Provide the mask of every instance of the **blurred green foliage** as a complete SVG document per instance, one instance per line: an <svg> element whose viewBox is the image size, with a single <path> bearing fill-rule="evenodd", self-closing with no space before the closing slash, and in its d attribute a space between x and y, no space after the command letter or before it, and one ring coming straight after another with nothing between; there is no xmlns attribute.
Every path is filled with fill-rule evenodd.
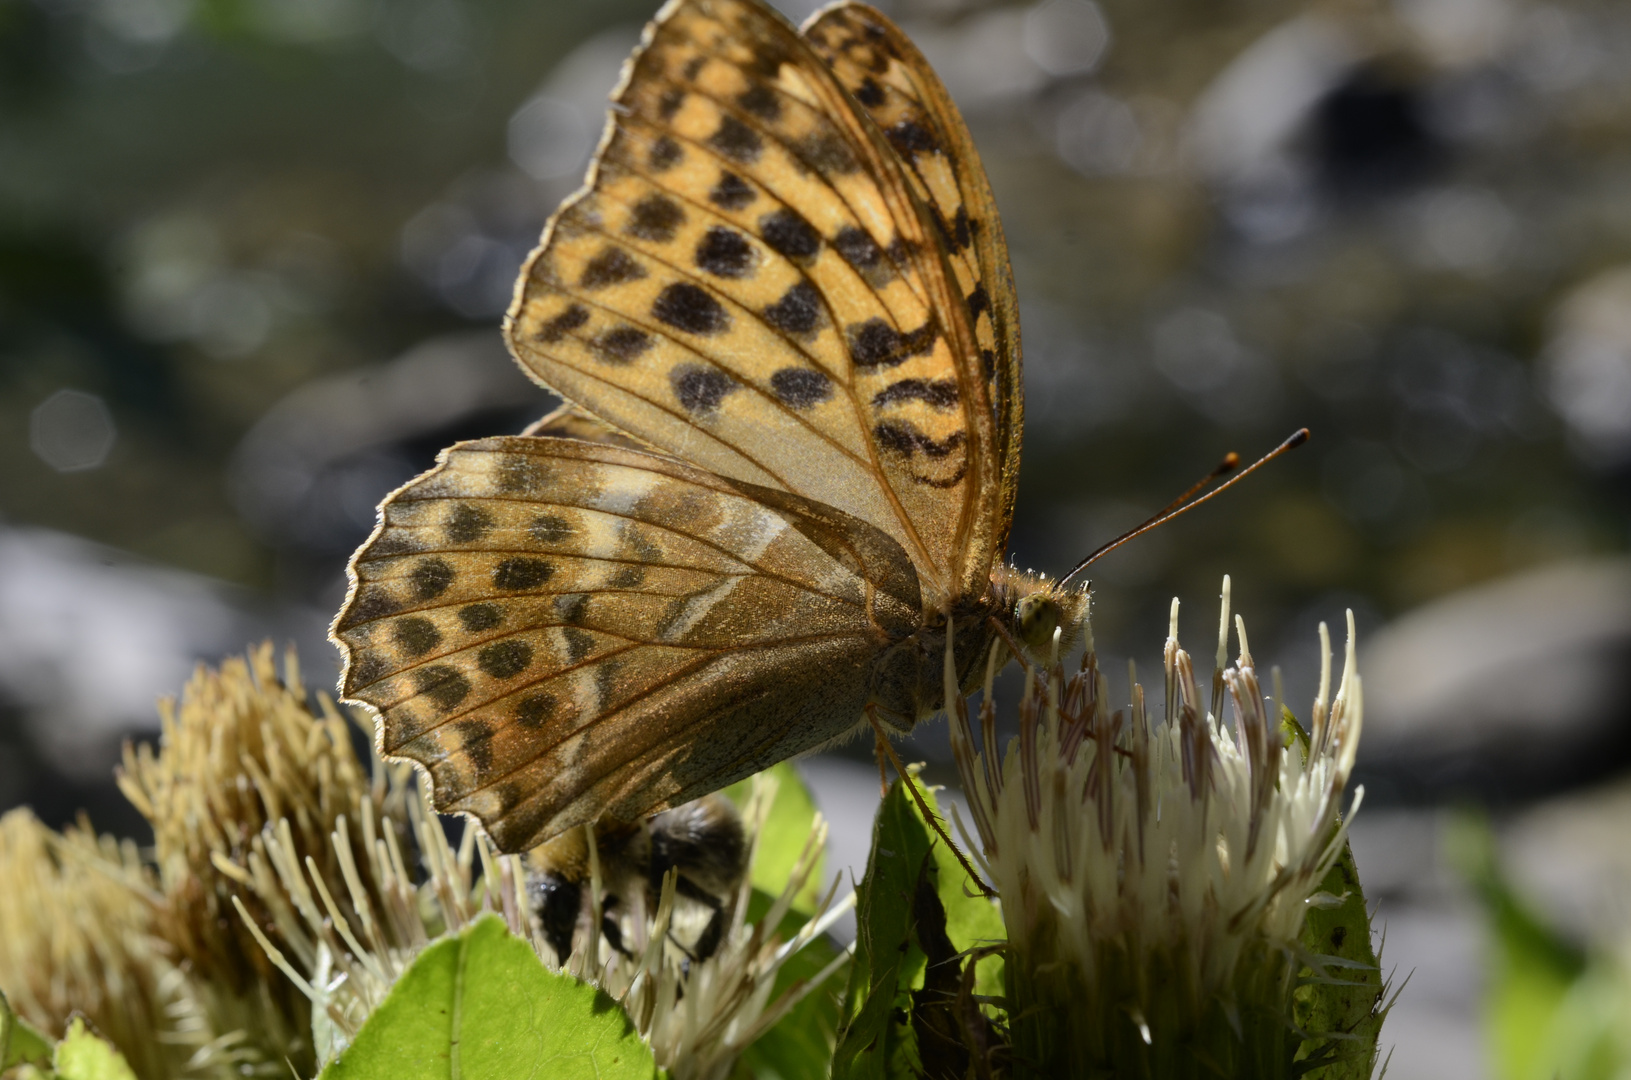
<svg viewBox="0 0 1631 1080"><path fill-rule="evenodd" d="M1446 838L1448 852L1480 899L1487 922L1486 986L1483 1015L1490 1060L1499 1080L1611 1080L1631 1070L1631 973L1624 942L1598 942L1587 948L1571 940L1541 917L1516 890L1500 864L1493 832L1484 816L1468 811L1457 820Z"/></svg>

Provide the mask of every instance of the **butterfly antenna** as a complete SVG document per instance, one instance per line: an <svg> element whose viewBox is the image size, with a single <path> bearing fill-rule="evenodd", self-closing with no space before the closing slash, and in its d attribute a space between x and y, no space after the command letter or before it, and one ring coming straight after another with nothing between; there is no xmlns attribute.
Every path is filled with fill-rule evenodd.
<svg viewBox="0 0 1631 1080"><path fill-rule="evenodd" d="M1203 495L1196 496L1216 480L1234 470L1239 462L1239 456L1231 451L1218 467L1176 499L1146 521L1096 549L1060 579L1059 585L1063 585L1100 558L1131 540L1177 516L1198 506L1223 492L1269 462L1306 442L1310 436L1308 428L1301 428L1278 446L1226 482Z"/></svg>

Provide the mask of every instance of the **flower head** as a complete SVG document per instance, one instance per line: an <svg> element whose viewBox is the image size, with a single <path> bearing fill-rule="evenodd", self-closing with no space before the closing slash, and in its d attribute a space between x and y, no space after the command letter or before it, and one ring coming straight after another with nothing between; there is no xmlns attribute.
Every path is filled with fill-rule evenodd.
<svg viewBox="0 0 1631 1080"><path fill-rule="evenodd" d="M522 858L499 854L479 828L467 826L455 848L430 802L428 784L408 770L376 761L373 785L352 785L347 800L335 802L328 835L317 837L285 816L266 821L244 850L227 864L238 923L310 1007L317 1062L326 1063L346 1047L419 954L442 934L462 930L486 912L495 912L548 963L555 957L528 899ZM826 833L817 820L805 851L781 892L760 919L748 921L749 878L730 906L731 919L712 955L694 962L667 932L685 903L670 875L655 911L624 920L623 940L632 950L620 953L603 938L598 871L591 877L592 916L563 969L605 990L620 1002L659 1063L679 1080L708 1080L726 1077L742 1051L839 966L842 955L817 976L772 998L782 967L846 909L853 898L834 904L836 885L799 930L783 942L779 929L814 871ZM750 837L756 838L775 793L775 780L757 777L745 816Z"/></svg>
<svg viewBox="0 0 1631 1080"><path fill-rule="evenodd" d="M141 863L134 845L96 836L84 822L59 834L45 827L26 807L0 816L0 974L0 986L17 1012L52 1038L64 1034L72 1014L81 1011L120 1048L139 1077L164 1078L187 1059L187 1052L164 1039L167 1013L184 993L159 941L150 934L156 911L154 875Z"/></svg>
<svg viewBox="0 0 1631 1080"><path fill-rule="evenodd" d="M1156 723L1135 680L1128 709L1112 711L1089 633L1080 669L1066 681L1056 658L1047 672L1028 670L1018 738L1000 758L995 747L991 664L980 715L983 740L979 750L948 666L947 700L959 701L952 722L953 743L987 871L1000 893L1009 940L1007 973L1013 1059L1020 1071L1050 1062L1065 1075L1167 1075L1173 1053L1211 1062L1229 1075L1286 1075L1302 1037L1288 1021L1297 974L1306 958L1298 945L1305 911L1344 845L1346 826L1339 813L1360 730L1360 686L1353 658L1352 614L1345 670L1332 700L1328 643L1307 739L1287 712L1269 710L1239 619L1237 660L1227 667L1228 582L1225 578L1217 667L1206 698L1177 639L1177 601L1164 654L1165 722ZM1219 720L1226 703L1233 724Z"/></svg>
<svg viewBox="0 0 1631 1080"><path fill-rule="evenodd" d="M678 1080L724 1080L743 1051L844 963L848 956L840 952L822 971L772 1000L778 976L785 963L814 940L854 903L852 892L835 904L838 881L815 906L815 911L787 941L778 932L815 871L826 837L826 824L817 816L804 848L779 895L755 922L745 920L751 896L751 877L745 877L729 908L730 921L715 952L693 962L668 934L679 903L674 872L666 878L655 915L638 932L639 951L627 956L604 948L595 935L578 949L569 963L580 971L589 957L600 958L595 980L622 1003L640 1032L652 1046L657 1063ZM766 773L754 778L744 818L756 848L776 793L776 780ZM590 925L599 926L599 911Z"/></svg>

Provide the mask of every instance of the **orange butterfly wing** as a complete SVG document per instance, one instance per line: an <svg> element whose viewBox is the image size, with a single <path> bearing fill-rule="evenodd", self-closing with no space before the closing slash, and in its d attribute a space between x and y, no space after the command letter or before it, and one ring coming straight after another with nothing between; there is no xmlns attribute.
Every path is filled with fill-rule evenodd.
<svg viewBox="0 0 1631 1080"><path fill-rule="evenodd" d="M373 705L382 715L381 750L421 762L432 776L438 808L478 815L502 850L517 851L602 814L627 820L701 795L852 730L867 697L870 668L882 644L916 626L921 603L906 555L892 538L854 517L794 495L731 481L657 455L573 439L509 437L461 443L387 502L376 534L353 559L354 589L333 631L348 655L343 695Z"/></svg>
<svg viewBox="0 0 1631 1080"><path fill-rule="evenodd" d="M523 276L507 327L511 347L528 371L567 398L642 441L712 471L843 507L894 536L911 555L933 609L983 586L1007 532L998 503L1011 457L985 375L974 317L948 258L952 248L913 173L811 45L775 12L751 0L670 4L650 29L614 100L611 122L587 187L557 214Z"/></svg>
<svg viewBox="0 0 1631 1080"><path fill-rule="evenodd" d="M969 573L989 566L1006 550L1016 493L1023 422L1023 395L1018 305L1003 227L984 167L966 125L942 83L915 45L890 21L865 3L838 3L816 14L801 31L876 124L918 184L916 191L931 214L944 252L973 322L980 371L987 380L987 397L992 409L1001 482L982 486Z"/></svg>

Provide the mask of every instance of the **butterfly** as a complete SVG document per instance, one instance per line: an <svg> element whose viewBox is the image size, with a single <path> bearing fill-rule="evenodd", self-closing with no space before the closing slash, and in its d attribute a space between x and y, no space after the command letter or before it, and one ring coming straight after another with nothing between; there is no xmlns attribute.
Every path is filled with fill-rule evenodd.
<svg viewBox="0 0 1631 1080"><path fill-rule="evenodd" d="M799 31L760 0L674 0L657 15L628 64L585 187L561 206L522 272L504 332L522 368L567 403L521 435L459 443L382 504L378 526L350 563L351 590L331 632L345 656L342 696L378 710L382 752L418 762L431 776L437 808L476 816L502 851L523 851L573 826L603 818L633 821L877 724L899 734L943 708L947 635L961 685L971 687L996 637L1033 656L1080 622L1087 595L1004 563L1019 463L1022 403L1017 307L1005 242L989 183L962 118L920 52L878 11L853 2L823 10Z"/></svg>

